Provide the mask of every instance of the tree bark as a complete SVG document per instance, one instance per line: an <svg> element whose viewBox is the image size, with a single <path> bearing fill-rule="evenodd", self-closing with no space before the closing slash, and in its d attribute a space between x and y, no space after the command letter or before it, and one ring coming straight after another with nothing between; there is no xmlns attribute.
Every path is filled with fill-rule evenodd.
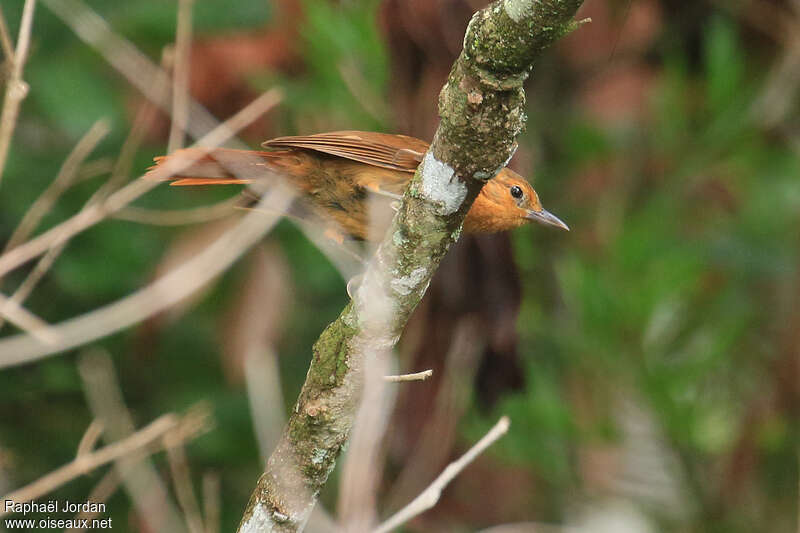
<svg viewBox="0 0 800 533"><path fill-rule="evenodd" d="M552 43L577 25L571 20L583 0L498 0L474 15L466 31L463 48L439 96L440 124L430 147L408 187L388 233L372 259L352 300L315 343L307 378L281 438L247 505L239 529L241 533L274 531L287 532L301 531L347 439L359 404L365 358L379 356L394 347L410 315L420 301L442 257L459 236L464 217L486 181L503 169L516 149L516 138L525 124L523 83L531 71L533 61Z"/></svg>

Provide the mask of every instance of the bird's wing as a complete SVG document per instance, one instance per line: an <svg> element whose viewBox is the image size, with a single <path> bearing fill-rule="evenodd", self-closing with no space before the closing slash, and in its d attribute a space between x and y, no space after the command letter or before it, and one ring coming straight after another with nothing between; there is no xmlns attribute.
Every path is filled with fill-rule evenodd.
<svg viewBox="0 0 800 533"><path fill-rule="evenodd" d="M387 169L411 173L415 171L428 147L428 143L410 136L354 131L338 131L334 132L302 136L280 137L264 142L263 147L285 149L290 148L311 150Z"/></svg>

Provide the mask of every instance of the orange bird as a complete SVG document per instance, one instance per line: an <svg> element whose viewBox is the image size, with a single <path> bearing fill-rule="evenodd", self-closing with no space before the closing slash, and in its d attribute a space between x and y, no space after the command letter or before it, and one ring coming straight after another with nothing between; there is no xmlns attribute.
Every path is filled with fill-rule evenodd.
<svg viewBox="0 0 800 533"><path fill-rule="evenodd" d="M270 151L249 151L225 149L213 149L169 179L172 186L247 184L266 180L273 173L279 174L298 190L303 202L291 210L300 218L334 222L339 236L347 235L355 239L375 241L382 238L390 220L392 200L399 200L429 146L425 141L407 136L355 131L340 131L304 136L280 137L262 143ZM508 168L504 168L497 176L487 182L475 200L464 221L463 230L469 233L491 233L509 230L533 221L567 230L567 225L554 215L543 209L536 192L526 180ZM179 159L191 154L192 149L185 149L168 156L157 157L151 171L168 160ZM383 202L371 202L383 198ZM373 206L378 206L379 214Z"/></svg>

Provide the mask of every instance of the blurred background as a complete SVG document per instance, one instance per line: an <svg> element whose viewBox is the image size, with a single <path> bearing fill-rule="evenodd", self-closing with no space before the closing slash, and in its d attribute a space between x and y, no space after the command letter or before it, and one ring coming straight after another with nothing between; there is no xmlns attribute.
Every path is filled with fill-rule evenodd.
<svg viewBox="0 0 800 533"><path fill-rule="evenodd" d="M405 526L406 531L473 531L509 523L521 524L512 531L703 532L797 531L800 437L800 233L800 3L795 0L587 0L577 17L592 19L538 60L528 84L528 125L511 166L533 182L545 206L571 225L568 234L530 225L507 235L462 238L449 255L407 329L398 351L400 371L435 370L427 382L400 384L383 446L384 464L377 505L382 517L404 505L506 413L512 420L510 432L454 481L435 508ZM168 412L184 413L200 401L211 412L214 426L184 442L184 461L157 452L150 460L171 496L189 484L208 509L219 508L221 531L234 530L276 434L305 377L313 342L346 304L345 282L326 257L292 223L285 221L214 283L175 307L84 348L0 372L0 493L9 492L72 460L93 415L91 384L98 373L113 378L137 429ZM269 137L347 129L384 131L430 138L437 125L436 99L479 0L241 0L197 0L193 5L189 84L192 96L221 121L269 89L282 89L283 100L240 135L253 148ZM170 124L95 47L81 40L52 0L37 5L25 78L29 85L0 187L0 241L4 244L82 136L102 117L109 130L82 163L73 181L36 227L37 234L76 213L113 171L125 180L138 177L166 147ZM236 187L193 190L158 187L121 214L73 238L24 305L50 324L75 317L128 295L199 251L231 224L231 217L209 216L193 225L177 209L203 209L236 195ZM120 36L169 70L175 33L177 2L159 0L89 1L88 5ZM124 489L108 489L108 513L117 531L149 531ZM82 501L105 479L107 466L56 488L42 499ZM1 4L11 36L17 36L23 1ZM0 289L12 294L33 268L28 265L5 276ZM321 495L324 508L336 515L338 469ZM19 332L6 323L0 336ZM174 464L189 466L182 479Z"/></svg>

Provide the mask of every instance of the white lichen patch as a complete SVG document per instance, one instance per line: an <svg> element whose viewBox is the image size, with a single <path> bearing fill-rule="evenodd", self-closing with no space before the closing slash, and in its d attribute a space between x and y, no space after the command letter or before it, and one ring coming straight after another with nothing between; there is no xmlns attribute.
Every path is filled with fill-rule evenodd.
<svg viewBox="0 0 800 533"><path fill-rule="evenodd" d="M312 454L311 458L311 462L316 465L319 465L323 463L327 455L327 450L321 448L316 450Z"/></svg>
<svg viewBox="0 0 800 533"><path fill-rule="evenodd" d="M445 163L437 160L429 150L424 159L422 171L422 193L425 198L439 206L438 215L448 215L457 211L465 199L468 187L455 176L455 170Z"/></svg>
<svg viewBox="0 0 800 533"><path fill-rule="evenodd" d="M310 459L311 459L312 464L319 465L323 463L325 459L326 455L326 451L321 449L317 449L312 455Z"/></svg>
<svg viewBox="0 0 800 533"><path fill-rule="evenodd" d="M418 267L406 276L398 277L391 280L390 285L395 292L403 296L410 294L423 280L427 271L424 267Z"/></svg>
<svg viewBox="0 0 800 533"><path fill-rule="evenodd" d="M257 503L253 508L250 518L242 524L239 530L239 533L262 533L266 531L272 531L276 524L266 507L262 503Z"/></svg>
<svg viewBox="0 0 800 533"><path fill-rule="evenodd" d="M505 10L508 15L513 21L518 23L522 20L530 15L533 8L533 0L505 0L504 5Z"/></svg>

